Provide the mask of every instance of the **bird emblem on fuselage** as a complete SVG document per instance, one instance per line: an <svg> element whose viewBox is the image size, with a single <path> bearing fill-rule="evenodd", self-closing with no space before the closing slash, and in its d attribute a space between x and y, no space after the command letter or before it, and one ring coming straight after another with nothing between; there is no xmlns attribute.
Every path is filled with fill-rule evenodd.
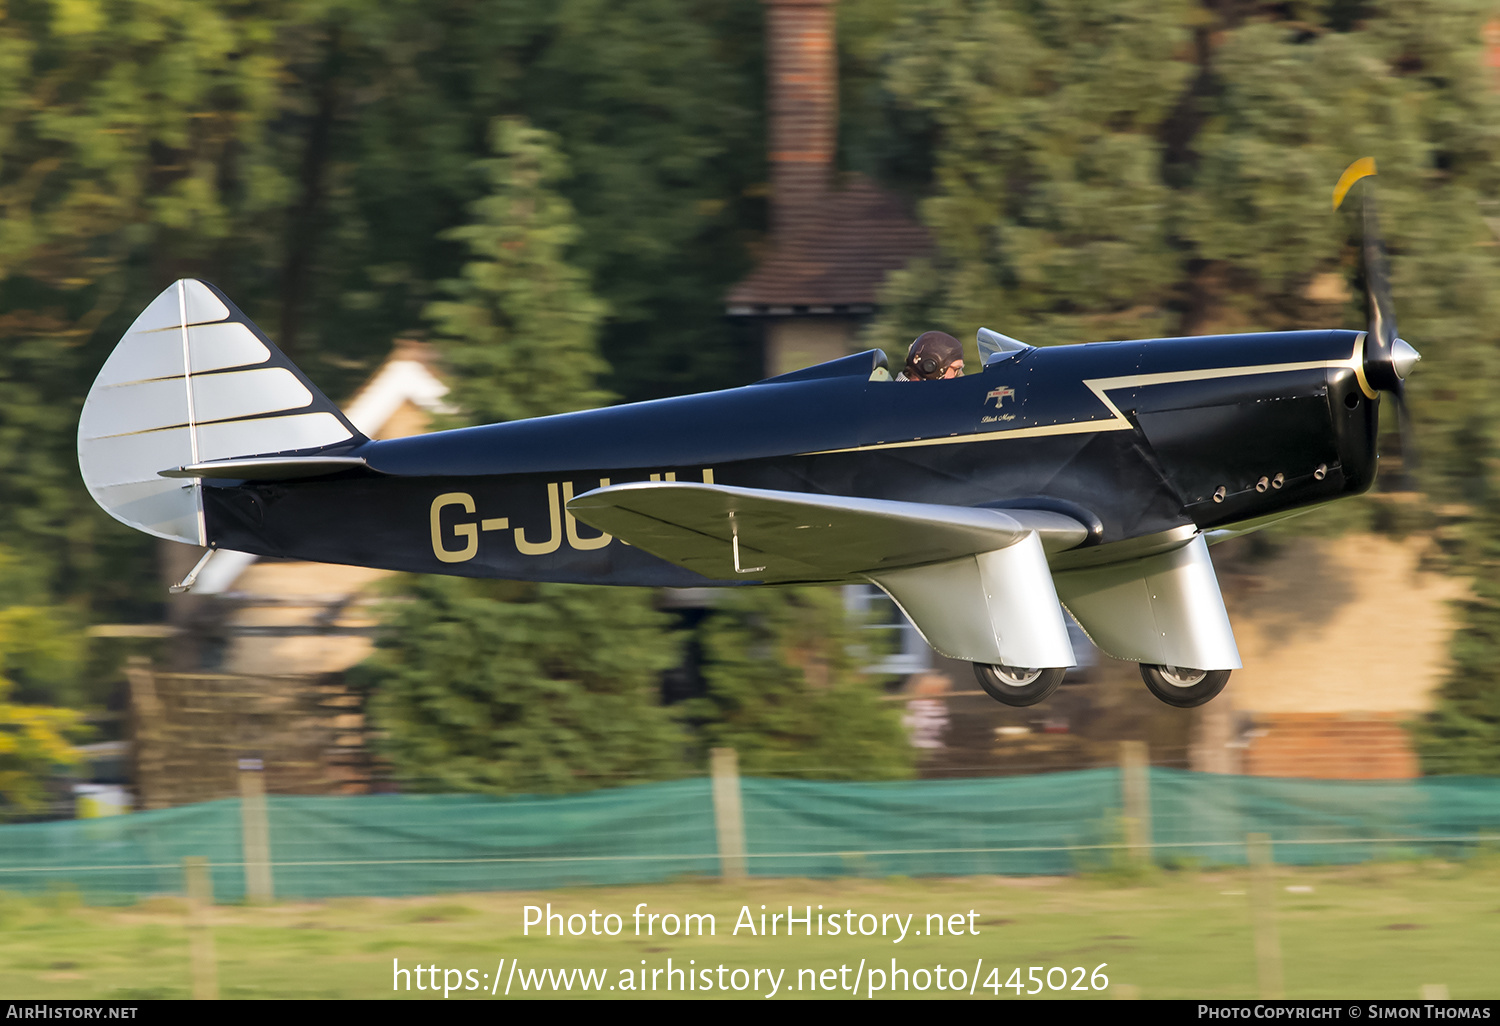
<svg viewBox="0 0 1500 1026"><path fill-rule="evenodd" d="M1014 389L1004 386L1000 386L986 394L986 402L993 398L996 402L997 408L1003 407L1004 398L1014 398L1015 394Z"/></svg>

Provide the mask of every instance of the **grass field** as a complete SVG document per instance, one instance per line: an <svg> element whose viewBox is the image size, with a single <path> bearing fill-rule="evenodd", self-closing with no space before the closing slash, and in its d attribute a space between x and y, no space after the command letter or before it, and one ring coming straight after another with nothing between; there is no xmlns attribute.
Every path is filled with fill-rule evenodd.
<svg viewBox="0 0 1500 1026"><path fill-rule="evenodd" d="M706 881L631 887L455 895L421 899L349 899L258 907L218 906L209 913L219 992L225 998L443 998L443 982L458 986L447 999L487 998L498 967L511 983L511 998L538 995L521 984L538 969L602 969L600 997L668 997L666 967L708 970L714 990L686 995L716 997L743 980L742 997L766 997L776 970L784 970L776 997L850 997L849 988L863 959L858 996L865 997L881 968L889 998L891 958L901 970L926 969L895 996L956 998L964 994L938 988L931 971L959 968L976 997L1017 999L1009 974L1026 990L1041 986L1041 997L1256 998L1257 972L1249 874L1243 871L1181 871L1133 881L1121 877L789 880L756 880L737 887ZM1274 920L1288 998L1418 998L1423 985L1442 984L1454 999L1500 997L1500 863L1491 858L1462 863L1377 863L1330 869L1275 869ZM128 908L87 908L62 892L43 900L0 896L0 998L177 998L191 995L188 908L182 900L159 898ZM896 944L897 920L884 919L887 936L798 935L757 936L733 927L747 905L759 931L761 907L784 914L787 905L831 914L873 928L884 914L910 915L907 937ZM564 915L598 910L601 931L610 912L621 916L619 936L567 936L523 935L523 908L548 904ZM632 912L641 901L649 913L714 914L714 936L662 936L659 918L650 936L636 936ZM394 960L403 968L438 966L418 978L439 988L392 992ZM1109 989L1090 991L1087 976L1103 962ZM1047 989L1047 969L1067 969L1062 991ZM935 914L945 917L942 937L924 931ZM645 993L610 988L644 981ZM1039 966L1040 984L1025 982L1030 966Z"/></svg>

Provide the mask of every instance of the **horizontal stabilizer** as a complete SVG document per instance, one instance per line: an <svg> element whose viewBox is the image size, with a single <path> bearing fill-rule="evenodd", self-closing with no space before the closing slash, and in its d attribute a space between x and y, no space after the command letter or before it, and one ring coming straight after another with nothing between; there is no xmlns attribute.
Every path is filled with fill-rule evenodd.
<svg viewBox="0 0 1500 1026"><path fill-rule="evenodd" d="M675 482L634 482L593 490L568 502L568 510L576 519L669 561L716 580L739 579L780 582L851 581L897 569L944 562L1011 546L1034 532L1045 550L1056 551L1083 543L1088 530L1072 518L1056 513L1028 510L998 510Z"/></svg>
<svg viewBox="0 0 1500 1026"><path fill-rule="evenodd" d="M366 467L366 461L361 457L315 456L273 457L231 459L193 464L159 472L159 476L170 478L204 478L246 480L279 480L320 476Z"/></svg>

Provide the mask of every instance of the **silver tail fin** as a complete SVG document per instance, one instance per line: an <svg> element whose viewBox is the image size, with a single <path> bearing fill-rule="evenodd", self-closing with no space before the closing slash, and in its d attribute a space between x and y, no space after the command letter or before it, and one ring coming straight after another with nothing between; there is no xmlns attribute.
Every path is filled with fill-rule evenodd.
<svg viewBox="0 0 1500 1026"><path fill-rule="evenodd" d="M78 451L82 476L94 500L115 519L154 536L198 545L208 545L199 478L165 477L163 473L222 459L345 450L367 440L343 415L232 302L211 284L181 279L162 292L134 322L109 357L88 394L79 420Z"/></svg>

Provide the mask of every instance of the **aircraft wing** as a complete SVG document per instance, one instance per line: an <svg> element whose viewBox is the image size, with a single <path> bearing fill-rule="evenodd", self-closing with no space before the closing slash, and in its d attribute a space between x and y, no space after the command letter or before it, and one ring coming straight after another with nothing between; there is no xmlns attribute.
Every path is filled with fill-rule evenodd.
<svg viewBox="0 0 1500 1026"><path fill-rule="evenodd" d="M597 489L572 499L567 510L581 521L662 558L713 579L794 582L862 580L896 570L951 561L1012 546L1034 532L1047 552L1070 548L1086 540L1087 528L1072 518L1048 511L1000 510L677 482L633 482Z"/></svg>

